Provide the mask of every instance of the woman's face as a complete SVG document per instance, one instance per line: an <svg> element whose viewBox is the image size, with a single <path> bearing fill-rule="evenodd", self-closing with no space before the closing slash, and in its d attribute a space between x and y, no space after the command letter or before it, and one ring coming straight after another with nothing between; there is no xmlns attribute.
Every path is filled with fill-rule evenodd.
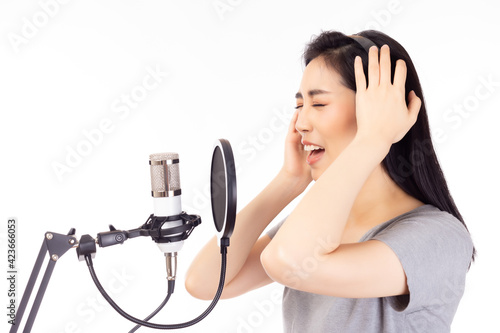
<svg viewBox="0 0 500 333"><path fill-rule="evenodd" d="M302 136L302 141L305 150L313 149L307 157L307 162L310 166L312 178L316 181L321 175L353 139L357 131L355 112L355 92L341 84L341 77L337 72L327 66L322 57L317 57L310 62L304 71L299 91L296 96L299 113L296 128Z"/></svg>

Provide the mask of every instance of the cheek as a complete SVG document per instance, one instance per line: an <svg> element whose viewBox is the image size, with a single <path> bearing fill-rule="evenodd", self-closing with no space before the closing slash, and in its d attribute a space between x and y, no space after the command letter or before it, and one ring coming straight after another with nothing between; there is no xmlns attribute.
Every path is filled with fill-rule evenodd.
<svg viewBox="0 0 500 333"><path fill-rule="evenodd" d="M338 141L344 141L343 139L347 140L356 133L357 129L356 119L355 114L355 109L349 106L345 107L339 107L334 110L328 114L325 118L323 123L325 127L325 132L329 133L328 137L335 138L338 143Z"/></svg>

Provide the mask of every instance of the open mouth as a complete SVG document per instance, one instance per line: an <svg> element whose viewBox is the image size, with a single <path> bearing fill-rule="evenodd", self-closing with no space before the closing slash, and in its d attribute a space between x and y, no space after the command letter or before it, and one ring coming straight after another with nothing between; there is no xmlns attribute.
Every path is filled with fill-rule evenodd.
<svg viewBox="0 0 500 333"><path fill-rule="evenodd" d="M323 155L325 151L325 149L319 146L313 145L304 145L304 150L310 152L307 157L307 160L306 160L309 165L311 165L318 161Z"/></svg>

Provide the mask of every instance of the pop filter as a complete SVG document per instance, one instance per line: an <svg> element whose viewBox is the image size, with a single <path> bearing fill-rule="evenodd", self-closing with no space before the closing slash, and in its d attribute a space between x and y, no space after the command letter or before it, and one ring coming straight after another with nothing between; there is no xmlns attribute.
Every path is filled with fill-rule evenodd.
<svg viewBox="0 0 500 333"><path fill-rule="evenodd" d="M232 149L228 140L220 139L215 142L212 159L211 168L211 196L212 212L215 225L219 239L225 238L229 239L232 234L235 225L237 197L236 188L236 176L234 159Z"/></svg>

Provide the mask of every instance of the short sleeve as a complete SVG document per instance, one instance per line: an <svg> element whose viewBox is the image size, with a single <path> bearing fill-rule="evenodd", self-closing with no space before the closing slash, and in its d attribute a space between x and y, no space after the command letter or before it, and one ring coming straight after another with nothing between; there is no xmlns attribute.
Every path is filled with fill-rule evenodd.
<svg viewBox="0 0 500 333"><path fill-rule="evenodd" d="M447 212L438 211L437 213L416 216L393 223L375 235L369 238L384 242L392 249L399 259L406 274L409 291L409 297L390 297L391 306L396 310L409 313L428 307L438 307L458 303L463 294L465 286L465 276L468 270L471 260L473 248L472 241L468 232L460 221Z"/></svg>

